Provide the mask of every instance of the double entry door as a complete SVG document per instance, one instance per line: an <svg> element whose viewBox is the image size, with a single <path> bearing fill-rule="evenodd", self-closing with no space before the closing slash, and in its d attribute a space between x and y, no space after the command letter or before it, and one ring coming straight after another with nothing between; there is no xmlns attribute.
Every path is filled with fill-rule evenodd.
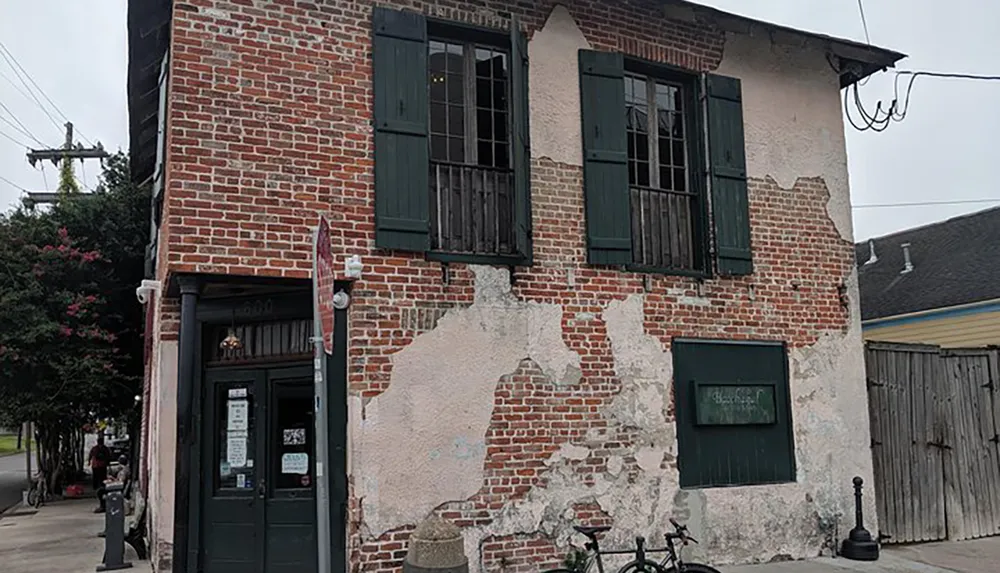
<svg viewBox="0 0 1000 573"><path fill-rule="evenodd" d="M309 365L281 368L206 371L202 455L203 495L204 507L201 526L202 570L206 573L307 573L316 571L317 549L315 492L313 374Z"/></svg>

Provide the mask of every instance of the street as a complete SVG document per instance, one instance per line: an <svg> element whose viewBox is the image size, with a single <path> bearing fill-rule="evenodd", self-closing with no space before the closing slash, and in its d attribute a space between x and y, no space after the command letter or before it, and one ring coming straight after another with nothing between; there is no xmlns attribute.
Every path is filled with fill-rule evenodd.
<svg viewBox="0 0 1000 573"><path fill-rule="evenodd" d="M26 486L25 461L25 455L21 453L0 457L0 513L20 500L22 491Z"/></svg>

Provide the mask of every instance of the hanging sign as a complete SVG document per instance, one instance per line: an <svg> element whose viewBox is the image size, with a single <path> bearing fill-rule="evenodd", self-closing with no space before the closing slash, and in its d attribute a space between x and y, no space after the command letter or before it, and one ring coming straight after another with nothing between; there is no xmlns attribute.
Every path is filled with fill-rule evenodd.
<svg viewBox="0 0 1000 573"><path fill-rule="evenodd" d="M315 318L319 321L324 351L329 355L333 353L334 306L333 301L335 281L333 259L331 249L330 232L329 225L325 217L321 216L315 236L314 255L314 270L313 268Z"/></svg>

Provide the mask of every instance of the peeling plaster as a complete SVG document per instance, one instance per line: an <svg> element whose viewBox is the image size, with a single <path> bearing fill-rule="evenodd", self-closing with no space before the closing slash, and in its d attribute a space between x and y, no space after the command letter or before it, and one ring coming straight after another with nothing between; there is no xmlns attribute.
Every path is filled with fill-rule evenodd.
<svg viewBox="0 0 1000 573"><path fill-rule="evenodd" d="M473 266L476 279L475 302L471 307L449 311L432 331L420 335L392 357L393 366L388 389L365 406L365 415L357 431L354 474L359 480L366 530L373 536L423 520L433 508L445 502L464 500L474 495L482 486L486 450L484 437L490 424L496 387L501 377L515 371L523 359L532 358L550 379L562 384L575 384L580 380L579 356L565 345L562 335L562 309L559 305L518 302L511 293L508 270Z"/></svg>
<svg viewBox="0 0 1000 573"><path fill-rule="evenodd" d="M580 110L578 51L592 47L565 6L556 4L542 28L534 33L528 44L529 65L529 106L531 110L530 135L533 158L547 157L562 164L581 166L583 162L581 117Z"/></svg>
<svg viewBox="0 0 1000 573"><path fill-rule="evenodd" d="M838 77L829 65L822 47L815 43L802 46L774 45L766 34L755 36L727 33L723 59L716 73L740 78L742 82L748 177L762 179L772 177L782 188L792 189L799 177L821 177L830 192L827 210L842 239L853 243L853 229L851 215L845 137Z"/></svg>

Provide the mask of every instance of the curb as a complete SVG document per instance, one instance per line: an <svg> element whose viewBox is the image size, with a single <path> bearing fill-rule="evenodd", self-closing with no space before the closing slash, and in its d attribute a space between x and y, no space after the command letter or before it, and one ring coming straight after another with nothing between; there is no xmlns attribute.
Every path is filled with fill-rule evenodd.
<svg viewBox="0 0 1000 573"><path fill-rule="evenodd" d="M4 458L16 455L21 455L25 454L23 449L17 451L5 453L0 453L0 458Z"/></svg>

